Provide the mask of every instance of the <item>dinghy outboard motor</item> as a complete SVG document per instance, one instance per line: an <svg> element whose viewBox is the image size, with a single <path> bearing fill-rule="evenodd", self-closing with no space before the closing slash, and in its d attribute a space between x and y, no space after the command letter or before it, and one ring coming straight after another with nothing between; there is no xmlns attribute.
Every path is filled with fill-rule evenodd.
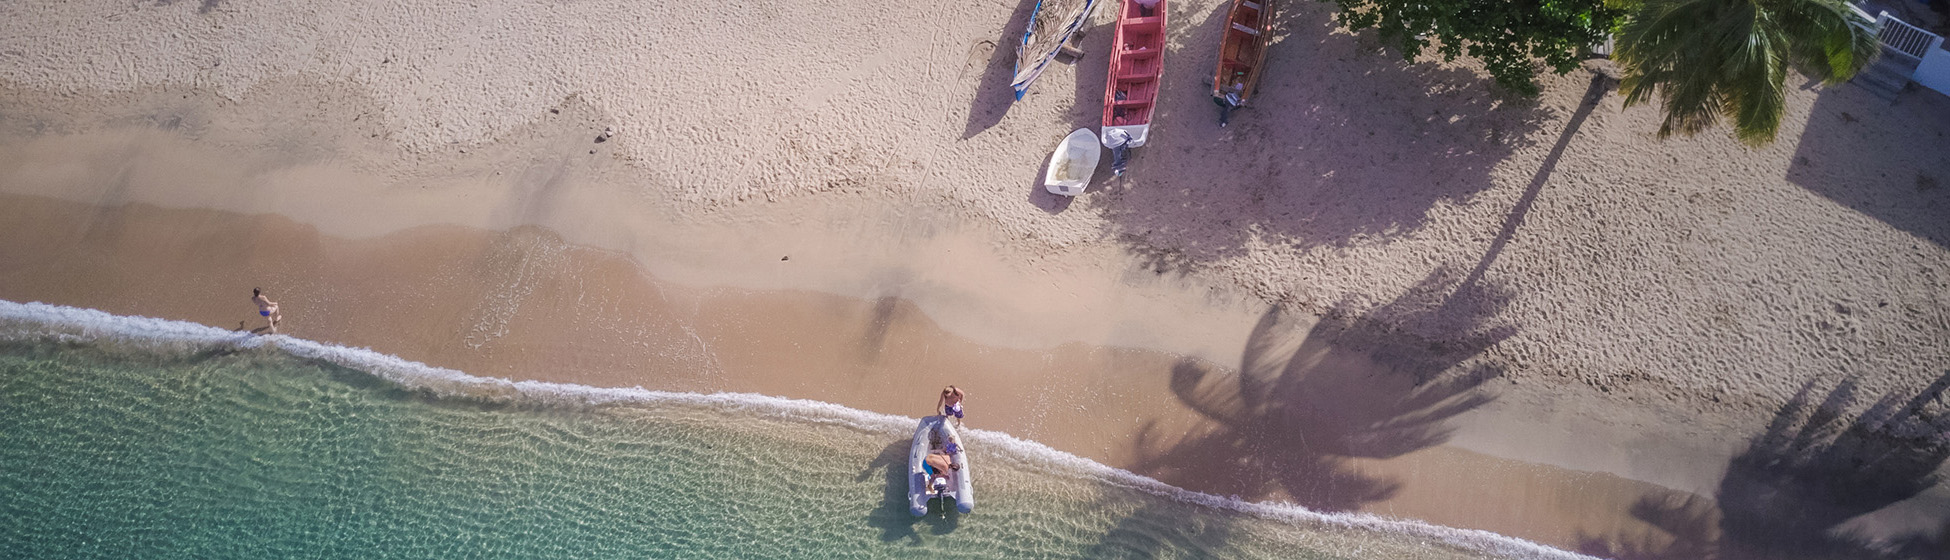
<svg viewBox="0 0 1950 560"><path fill-rule="evenodd" d="M1128 132L1120 129L1110 129L1104 133L1105 145L1111 149L1112 155L1111 169L1115 175L1120 176L1124 175L1128 161L1129 148L1127 145L1131 138Z"/></svg>

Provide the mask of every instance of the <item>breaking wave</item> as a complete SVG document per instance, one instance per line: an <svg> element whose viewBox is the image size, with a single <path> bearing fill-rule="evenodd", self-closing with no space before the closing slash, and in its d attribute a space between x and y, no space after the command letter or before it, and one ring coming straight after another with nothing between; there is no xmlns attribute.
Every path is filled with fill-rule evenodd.
<svg viewBox="0 0 1950 560"><path fill-rule="evenodd" d="M90 309L0 300L0 342L49 342L98 346L116 350L185 355L214 351L260 349L357 370L405 388L424 392L439 398L498 404L559 407L656 406L682 405L723 412L829 425L898 437L910 432L917 418L863 411L825 402L743 393L689 393L630 388L607 388L561 383L482 377L417 362L363 348L346 347L282 335L259 335L173 320L117 315ZM1321 513L1293 504L1253 502L1187 490L1000 432L974 429L965 432L971 443L987 452L1004 455L1052 475L1084 478L1169 499L1295 524L1367 530L1429 540L1502 557L1526 559L1589 559L1583 555L1487 531L1452 528L1362 513Z"/></svg>

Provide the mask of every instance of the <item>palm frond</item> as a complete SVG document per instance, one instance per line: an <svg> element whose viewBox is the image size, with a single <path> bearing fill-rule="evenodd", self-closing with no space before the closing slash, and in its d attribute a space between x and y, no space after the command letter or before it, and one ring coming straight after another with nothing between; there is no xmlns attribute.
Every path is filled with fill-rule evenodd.
<svg viewBox="0 0 1950 560"><path fill-rule="evenodd" d="M1880 45L1861 17L1839 0L1643 0L1636 13L1620 30L1615 58L1626 70L1621 86L1627 107L1658 98L1666 113L1658 135L1692 135L1716 126L1724 118L1732 121L1736 137L1756 147L1774 139L1785 111L1785 82L1791 66L1832 84L1845 81L1870 64Z"/></svg>

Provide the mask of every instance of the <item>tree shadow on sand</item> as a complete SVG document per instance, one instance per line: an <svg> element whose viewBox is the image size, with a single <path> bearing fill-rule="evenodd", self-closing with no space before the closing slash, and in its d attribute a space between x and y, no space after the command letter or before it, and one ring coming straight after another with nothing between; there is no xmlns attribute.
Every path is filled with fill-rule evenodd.
<svg viewBox="0 0 1950 560"><path fill-rule="evenodd" d="M1226 546L1233 535L1233 528L1240 513L1223 510L1207 510L1188 516L1184 504L1146 505L1122 518L1081 556L1086 558L1147 560L1159 558L1208 558L1223 557Z"/></svg>
<svg viewBox="0 0 1950 560"><path fill-rule="evenodd" d="M1622 560L1806 560L1950 558L1944 533L1877 539L1844 525L1849 521L1910 498L1940 482L1936 472L1950 455L1950 410L1938 399L1950 384L1949 372L1913 397L1892 391L1858 414L1853 411L1858 387L1848 378L1817 400L1816 382L1808 383L1780 410L1765 431L1753 439L1747 449L1731 461L1716 494L1717 502L1696 496L1642 498L1631 510L1633 516L1666 533L1669 543L1586 536L1580 547L1585 552Z"/></svg>
<svg viewBox="0 0 1950 560"><path fill-rule="evenodd" d="M944 509L932 504L928 516L915 518L908 509L907 494L908 489L907 470L911 441L901 440L891 443L856 476L857 483L873 479L876 473L881 474L884 484L882 504L867 515L867 525L880 529L882 542L906 541L911 545L922 545L922 538L915 528L919 524L929 525L931 534L942 535L953 531L959 526L960 516L951 505Z"/></svg>
<svg viewBox="0 0 1950 560"><path fill-rule="evenodd" d="M1399 299L1358 317L1331 311L1302 334L1277 307L1264 314L1252 333L1236 373L1189 359L1175 365L1169 387L1184 404L1204 417L1205 423L1174 441L1147 425L1137 437L1134 471L1183 488L1257 501L1282 496L1318 511L1348 511L1393 495L1400 484L1361 472L1347 464L1353 458L1387 459L1443 443L1452 434L1445 422L1493 400L1480 386L1502 373L1497 367L1481 364L1463 367L1465 361L1514 333L1514 328L1490 324L1509 296L1495 288L1457 284L1452 271L1442 268ZM1388 326L1405 324L1438 325L1457 336L1436 342Z"/></svg>
<svg viewBox="0 0 1950 560"><path fill-rule="evenodd" d="M1575 138L1583 123L1602 100L1605 94L1618 84L1604 73L1594 72L1590 79L1585 95L1550 151L1546 155L1525 191L1512 208L1498 234L1476 266L1464 279L1463 284L1472 284L1479 280L1513 238L1517 229L1521 224L1573 138Z"/></svg>
<svg viewBox="0 0 1950 560"><path fill-rule="evenodd" d="M1810 110L1803 132L1795 144L1796 154L1786 173L1787 181L1893 227L1941 246L1950 248L1950 157L1944 157L1945 133L1940 125L1922 124L1950 122L1950 101L1928 91L1909 93L1896 105L1880 100L1863 88L1849 85L1823 88Z"/></svg>
<svg viewBox="0 0 1950 560"><path fill-rule="evenodd" d="M1404 234L1421 227L1429 210L1438 203L1465 203L1491 186L1493 168L1529 142L1528 136L1551 117L1554 110L1491 88L1490 82L1470 70L1431 63L1404 63L1393 53L1379 52L1370 39L1339 32L1331 20L1332 6L1301 2L1283 6L1258 96L1225 127L1219 127L1208 86L1218 41L1184 39L1166 66L1165 87L1152 130L1155 142L1136 151L1128 176L1105 184L1102 203L1113 236L1150 260L1160 273L1234 255L1255 239L1297 247L1342 246L1366 237ZM1207 14L1174 14L1173 37L1212 37L1224 17L1223 9Z"/></svg>

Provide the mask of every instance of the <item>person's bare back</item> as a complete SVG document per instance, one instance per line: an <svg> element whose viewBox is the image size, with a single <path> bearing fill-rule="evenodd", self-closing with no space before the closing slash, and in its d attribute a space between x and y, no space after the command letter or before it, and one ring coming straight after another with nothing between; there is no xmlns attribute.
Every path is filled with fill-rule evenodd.
<svg viewBox="0 0 1950 560"><path fill-rule="evenodd" d="M277 326L281 319L280 307L278 303L269 299L259 288L253 288L253 296L252 301L257 305L260 315L266 318L268 331L274 335L277 331Z"/></svg>
<svg viewBox="0 0 1950 560"><path fill-rule="evenodd" d="M952 458L949 454L938 451L933 451L925 458L924 463L929 466L934 468L937 473L944 473L951 470L958 470L958 466L954 464Z"/></svg>

